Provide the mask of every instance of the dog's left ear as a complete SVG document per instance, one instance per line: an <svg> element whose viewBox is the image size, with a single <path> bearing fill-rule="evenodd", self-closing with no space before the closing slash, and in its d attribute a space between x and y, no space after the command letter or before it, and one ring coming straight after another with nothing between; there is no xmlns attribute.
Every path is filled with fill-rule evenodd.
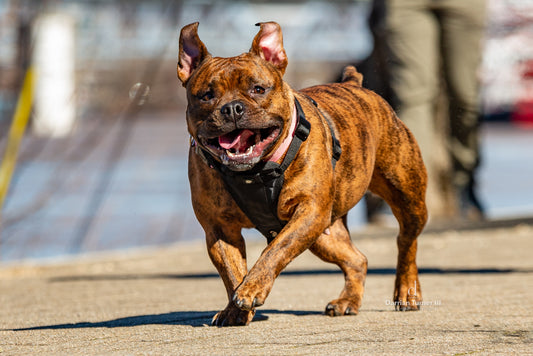
<svg viewBox="0 0 533 356"><path fill-rule="evenodd" d="M183 27L180 33L177 72L178 77L185 86L192 73L206 57L210 56L205 45L200 39L197 32L199 22L196 22Z"/></svg>
<svg viewBox="0 0 533 356"><path fill-rule="evenodd" d="M258 33L254 38L250 52L255 54L274 65L283 74L288 63L286 53L283 47L283 38L281 28L276 22L257 23L256 26L260 26L260 29Z"/></svg>

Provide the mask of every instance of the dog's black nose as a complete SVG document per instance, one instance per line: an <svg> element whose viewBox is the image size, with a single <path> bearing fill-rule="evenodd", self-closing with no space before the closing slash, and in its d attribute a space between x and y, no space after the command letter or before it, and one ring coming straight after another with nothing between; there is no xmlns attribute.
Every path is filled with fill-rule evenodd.
<svg viewBox="0 0 533 356"><path fill-rule="evenodd" d="M240 118L241 118L244 112L244 104L239 101L234 101L224 105L221 109L221 113L228 118L230 118L235 121Z"/></svg>

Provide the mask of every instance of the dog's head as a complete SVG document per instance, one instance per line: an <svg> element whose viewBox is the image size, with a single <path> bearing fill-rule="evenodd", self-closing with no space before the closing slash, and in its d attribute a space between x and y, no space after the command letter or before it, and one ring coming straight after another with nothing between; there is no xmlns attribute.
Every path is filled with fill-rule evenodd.
<svg viewBox="0 0 533 356"><path fill-rule="evenodd" d="M289 132L289 128L294 107L289 87L283 82L282 77L288 62L283 46L281 27L276 22L259 23L260 29L253 41L250 51L235 57L228 58L212 57L197 33L198 23L187 25L181 31L179 43L178 77L187 89L187 122L189 132L196 141L214 157L229 168L236 171L248 170L262 160L269 158Z"/></svg>

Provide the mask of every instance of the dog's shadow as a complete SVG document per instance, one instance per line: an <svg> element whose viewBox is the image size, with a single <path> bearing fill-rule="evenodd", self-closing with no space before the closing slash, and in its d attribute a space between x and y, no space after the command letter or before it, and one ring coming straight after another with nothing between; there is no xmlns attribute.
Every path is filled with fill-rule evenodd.
<svg viewBox="0 0 533 356"><path fill-rule="evenodd" d="M121 318L99 322L86 322L59 324L13 329L11 331L55 330L64 329L103 328L110 328L131 327L149 325L179 325L197 327L202 327L211 325L211 320L217 311L180 311L168 313L136 316ZM319 315L324 313L316 311L304 311L292 310L288 311L272 310L262 310L257 312L252 322L258 322L268 320L270 314L287 314L299 316L308 315Z"/></svg>

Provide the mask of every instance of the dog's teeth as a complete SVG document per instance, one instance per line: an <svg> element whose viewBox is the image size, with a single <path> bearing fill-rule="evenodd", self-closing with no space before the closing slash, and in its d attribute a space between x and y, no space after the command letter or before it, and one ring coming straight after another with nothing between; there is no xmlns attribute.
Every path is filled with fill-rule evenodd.
<svg viewBox="0 0 533 356"><path fill-rule="evenodd" d="M227 149L226 152L227 156L231 158L234 158L238 156L244 156L252 154L255 147L255 145L251 146L245 151L247 152L239 152L241 151L233 152Z"/></svg>

